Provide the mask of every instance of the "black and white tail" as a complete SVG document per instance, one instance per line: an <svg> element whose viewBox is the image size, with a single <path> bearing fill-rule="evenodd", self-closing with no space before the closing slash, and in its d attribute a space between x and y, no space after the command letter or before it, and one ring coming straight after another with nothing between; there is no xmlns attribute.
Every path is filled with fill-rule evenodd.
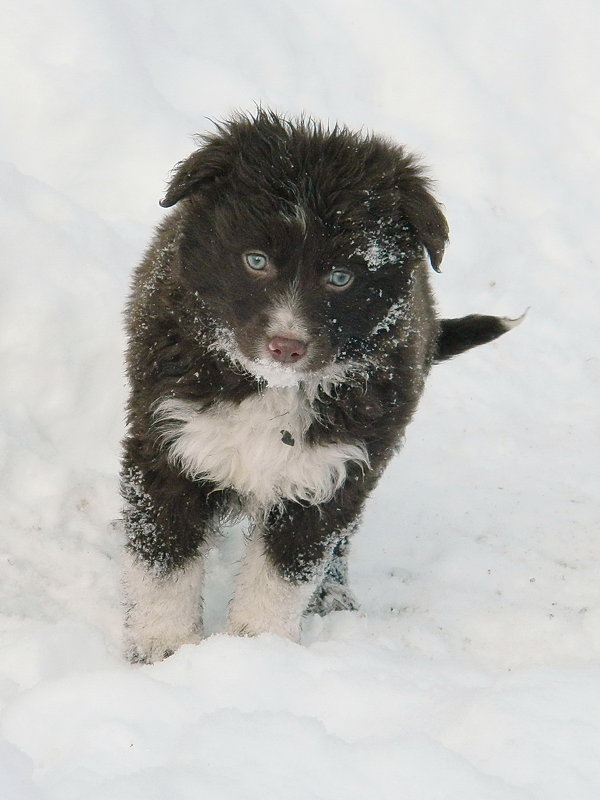
<svg viewBox="0 0 600 800"><path fill-rule="evenodd" d="M526 313L515 319L504 317L490 316L474 314L460 318L444 319L440 320L440 330L434 362L440 362L453 357L473 347L488 343L520 324L524 320Z"/></svg>

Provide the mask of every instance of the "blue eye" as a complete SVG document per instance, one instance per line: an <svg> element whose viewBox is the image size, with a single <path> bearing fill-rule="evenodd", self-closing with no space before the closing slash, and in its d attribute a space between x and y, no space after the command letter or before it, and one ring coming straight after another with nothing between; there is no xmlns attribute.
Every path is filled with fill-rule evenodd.
<svg viewBox="0 0 600 800"><path fill-rule="evenodd" d="M353 280L354 276L350 270L344 269L334 269L329 273L327 282L334 287L339 288L344 288L350 285Z"/></svg>
<svg viewBox="0 0 600 800"><path fill-rule="evenodd" d="M268 259L266 255L260 252L251 252L244 254L244 260L247 266L251 269L255 271L260 271L266 269L268 261Z"/></svg>

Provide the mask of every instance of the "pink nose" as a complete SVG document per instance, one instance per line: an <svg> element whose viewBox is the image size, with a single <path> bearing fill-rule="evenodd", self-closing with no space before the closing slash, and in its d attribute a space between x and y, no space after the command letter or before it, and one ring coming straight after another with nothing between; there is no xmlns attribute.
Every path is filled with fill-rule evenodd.
<svg viewBox="0 0 600 800"><path fill-rule="evenodd" d="M276 336L271 339L268 345L268 348L274 360L283 363L295 363L305 355L307 350L307 345L303 342L296 340Z"/></svg>

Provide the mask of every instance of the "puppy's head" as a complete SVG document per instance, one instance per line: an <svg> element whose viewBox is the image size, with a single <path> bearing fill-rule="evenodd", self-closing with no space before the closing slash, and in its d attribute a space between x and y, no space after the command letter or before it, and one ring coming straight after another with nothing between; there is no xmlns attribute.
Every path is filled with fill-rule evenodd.
<svg viewBox="0 0 600 800"><path fill-rule="evenodd" d="M290 122L262 110L256 117L238 117L218 127L216 134L204 138L202 146L177 168L161 206L181 205L181 233L179 263L182 279L216 324L214 345L256 376L283 385L338 372L371 349L380 330L410 325L416 312L412 296L415 271L423 268L425 250L435 270L439 267L447 238L447 223L413 158L398 147L377 137L363 136L338 127L328 131L311 121Z"/></svg>

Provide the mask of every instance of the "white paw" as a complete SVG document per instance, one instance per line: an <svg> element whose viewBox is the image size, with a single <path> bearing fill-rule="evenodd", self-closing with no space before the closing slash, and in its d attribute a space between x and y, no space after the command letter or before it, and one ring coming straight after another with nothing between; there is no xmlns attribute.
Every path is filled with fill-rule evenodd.
<svg viewBox="0 0 600 800"><path fill-rule="evenodd" d="M202 636L200 632L194 632L186 636L174 638L147 639L142 641L134 641L131 639L127 641L125 652L126 658L132 663L150 664L164 659L168 657L178 650L183 644L197 644L202 640Z"/></svg>
<svg viewBox="0 0 600 800"><path fill-rule="evenodd" d="M204 566L200 557L183 568L163 576L155 576L133 557L127 561L123 577L124 604L127 610L125 624L126 656L134 663L151 663L161 660L174 652L183 644L200 642L202 636L202 607L201 594Z"/></svg>

